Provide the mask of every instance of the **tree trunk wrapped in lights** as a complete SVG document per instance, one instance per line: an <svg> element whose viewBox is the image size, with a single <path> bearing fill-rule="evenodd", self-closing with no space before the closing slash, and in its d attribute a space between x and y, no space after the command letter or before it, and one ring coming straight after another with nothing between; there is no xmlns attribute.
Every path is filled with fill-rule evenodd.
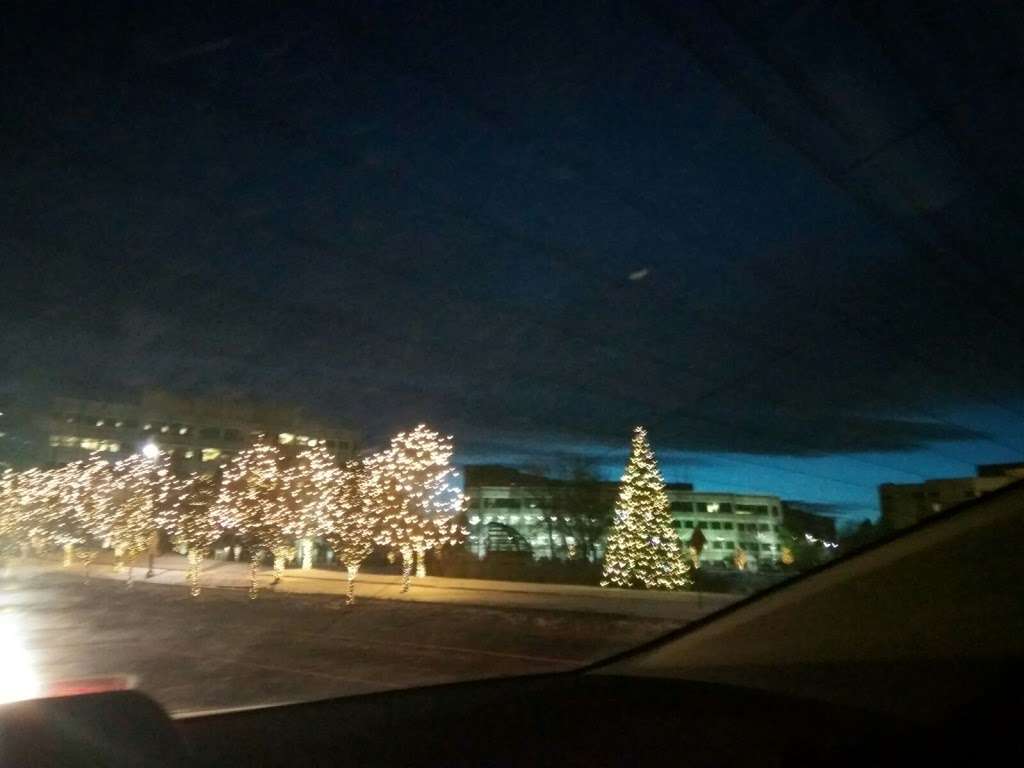
<svg viewBox="0 0 1024 768"><path fill-rule="evenodd" d="M671 590L682 589L690 584L689 567L684 558L680 541L672 527L665 486L644 429L637 426L632 441L632 451L621 482L612 529L608 537L601 586Z"/></svg>
<svg viewBox="0 0 1024 768"><path fill-rule="evenodd" d="M213 511L217 496L217 489L214 479L205 475L194 473L173 483L170 503L161 519L162 526L177 546L185 548L188 559L188 580L190 596L198 597L200 593L200 576L202 562L206 554L223 532Z"/></svg>
<svg viewBox="0 0 1024 768"><path fill-rule="evenodd" d="M330 489L322 511L320 534L325 538L338 559L346 568L348 582L346 604L353 605L355 580L361 564L373 549L376 528L375 521L366 503L367 485L367 472L361 461L349 461L343 468L334 472L332 481L328 484Z"/></svg>
<svg viewBox="0 0 1024 768"><path fill-rule="evenodd" d="M415 554L416 568L416 577L421 578L427 575L425 558L427 549L423 541L419 540L414 543L413 549Z"/></svg>
<svg viewBox="0 0 1024 768"><path fill-rule="evenodd" d="M454 520L464 507L464 495L451 482L455 475L450 463L453 450L451 437L444 437L422 424L410 432L397 434L391 441L389 448L370 457L365 461L367 476L367 504L370 515L377 521L377 542L402 555L402 592L408 591L413 565L414 547L425 553L427 549L439 548L446 543L457 543L465 534Z"/></svg>

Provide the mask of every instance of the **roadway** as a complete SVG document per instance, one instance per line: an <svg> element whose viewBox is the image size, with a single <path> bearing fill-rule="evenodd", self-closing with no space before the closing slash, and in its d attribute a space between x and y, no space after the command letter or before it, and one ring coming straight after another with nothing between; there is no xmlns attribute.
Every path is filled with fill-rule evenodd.
<svg viewBox="0 0 1024 768"><path fill-rule="evenodd" d="M139 578L130 589L101 567L86 582L81 572L12 566L0 581L0 647L11 664L17 658L18 674L10 677L6 693L0 681L0 698L51 691L55 685L78 685L98 677L120 677L152 695L171 711L181 713L294 701L494 676L564 670L615 653L657 636L717 606L686 602L685 618L616 614L604 603L601 613L585 610L586 601L600 600L586 592L546 585L515 585L515 589L427 585L419 579L408 596L396 598L392 577L369 577L355 606L346 607L340 597L340 581L294 572L273 590L264 588L256 601L248 600L243 579L228 569L218 588L211 573L203 576L208 585L198 598L190 598L180 577L163 568L151 581Z"/></svg>

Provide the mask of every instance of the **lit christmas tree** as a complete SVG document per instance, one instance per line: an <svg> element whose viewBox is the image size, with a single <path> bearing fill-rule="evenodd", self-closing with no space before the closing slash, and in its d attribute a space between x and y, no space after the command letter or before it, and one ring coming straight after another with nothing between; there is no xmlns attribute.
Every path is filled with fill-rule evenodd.
<svg viewBox="0 0 1024 768"><path fill-rule="evenodd" d="M238 453L224 469L214 514L222 529L234 531L246 541L250 559L250 579L249 598L255 599L258 593L257 570L259 563L267 553L272 553L275 563L275 578L289 551L290 542L282 530L282 523L289 518L289 500L282 467L282 456L277 446L262 438L252 446Z"/></svg>
<svg viewBox="0 0 1024 768"><path fill-rule="evenodd" d="M217 495L217 487L213 478L204 474L194 473L174 481L168 510L161 520L161 526L168 534L176 546L185 548L188 561L188 571L187 578L192 598L200 595L199 579L202 560L222 533L213 511Z"/></svg>
<svg viewBox="0 0 1024 768"><path fill-rule="evenodd" d="M348 579L346 605L354 603L354 584L360 565L373 550L375 535L375 520L368 511L365 501L367 493L367 476L365 467L358 461L349 461L339 474L325 505L321 533L331 547L339 561L345 565Z"/></svg>
<svg viewBox="0 0 1024 768"><path fill-rule="evenodd" d="M644 429L637 426L632 441L632 451L621 481L612 530L608 537L604 560L602 586L671 590L682 589L690 584L689 567L684 558L679 539L672 527L665 486Z"/></svg>
<svg viewBox="0 0 1024 768"><path fill-rule="evenodd" d="M445 542L458 543L463 533L453 519L463 509L463 494L450 483L455 471L449 464L453 451L451 437L444 437L422 424L410 432L396 435L387 449L366 459L367 509L376 522L378 543L398 551L402 559L402 592L408 591L415 555L420 562L418 575L425 575L425 552L431 548L440 548Z"/></svg>

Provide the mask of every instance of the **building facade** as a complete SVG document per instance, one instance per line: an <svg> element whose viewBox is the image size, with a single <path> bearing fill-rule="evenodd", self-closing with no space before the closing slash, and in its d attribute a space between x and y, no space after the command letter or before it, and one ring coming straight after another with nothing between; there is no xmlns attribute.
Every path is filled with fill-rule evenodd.
<svg viewBox="0 0 1024 768"><path fill-rule="evenodd" d="M160 392L147 392L135 403L117 403L59 397L54 399L50 411L40 419L47 438L45 462L61 464L80 459L97 451L115 458L138 452L146 444L153 443L170 454L175 467L183 471L213 471L262 434L269 436L287 450L320 443L342 460L354 456L358 446L358 435L354 430L330 428L304 418L299 409L262 406L231 401L183 398Z"/></svg>
<svg viewBox="0 0 1024 768"><path fill-rule="evenodd" d="M1024 477L1024 463L1010 464L982 465L977 468L977 475L972 477L933 479L921 483L905 484L886 483L879 486L879 501L882 520L894 529L909 527L932 515L956 505L1000 488Z"/></svg>
<svg viewBox="0 0 1024 768"><path fill-rule="evenodd" d="M468 497L468 546L479 558L496 549L527 551L535 558L566 558L574 556L581 546L580 535L588 526L579 526L573 517L590 514L579 506L579 488L568 482L494 466L471 466L464 469L465 492ZM750 564L776 562L779 557L779 535L783 516L781 500L772 495L697 491L689 484L678 483L665 486L674 527L683 542L688 544L699 529L704 542L700 557L702 563L732 567L736 549L745 550ZM595 482L588 485L594 520L610 519L618 495L618 483ZM593 543L592 556L603 557L603 537Z"/></svg>

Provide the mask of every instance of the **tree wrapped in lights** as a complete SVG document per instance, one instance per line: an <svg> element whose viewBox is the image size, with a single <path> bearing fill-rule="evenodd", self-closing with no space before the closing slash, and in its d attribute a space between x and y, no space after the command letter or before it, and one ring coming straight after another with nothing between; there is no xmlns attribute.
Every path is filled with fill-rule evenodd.
<svg viewBox="0 0 1024 768"><path fill-rule="evenodd" d="M428 549L439 548L446 543L458 543L463 534L454 517L462 511L464 502L462 492L451 484L455 470L449 465L453 451L451 437L444 437L422 424L410 432L397 434L391 441L389 448L368 458L366 462L366 495L368 512L377 524L377 542L398 551L402 559L402 592L408 591L414 555L420 563L418 575L425 575L424 555Z"/></svg>
<svg viewBox="0 0 1024 768"><path fill-rule="evenodd" d="M32 548L41 549L51 543L47 533L55 522L54 515L60 488L60 476L57 469L31 468L21 472L8 472L4 474L3 486L0 490L0 503L4 509L0 517L0 529L9 546L19 547L23 555Z"/></svg>
<svg viewBox="0 0 1024 768"><path fill-rule="evenodd" d="M23 502L23 497L30 483L26 482L25 473L7 469L0 472L0 553L16 548L24 544L28 538L28 527L26 523L27 510Z"/></svg>
<svg viewBox="0 0 1024 768"><path fill-rule="evenodd" d="M733 557L733 562L736 568L741 571L746 570L749 559L747 551L743 547L738 547L734 550Z"/></svg>
<svg viewBox="0 0 1024 768"><path fill-rule="evenodd" d="M164 452L153 456L133 455L114 463L112 472L110 513L106 516L99 529L100 536L109 541L120 563L128 563L128 585L132 586L134 560L149 548L152 535L158 528L161 511L166 508L170 495L172 479L168 457Z"/></svg>
<svg viewBox="0 0 1024 768"><path fill-rule="evenodd" d="M314 538L320 535L325 523L326 508L340 480L340 471L332 454L322 444L302 450L284 473L286 498L281 510L280 528L286 536L300 541L302 569L312 568L312 543Z"/></svg>
<svg viewBox="0 0 1024 768"><path fill-rule="evenodd" d="M350 461L338 473L325 505L321 533L331 547L339 561L346 566L348 582L346 604L354 604L354 584L360 565L373 550L375 535L375 520L370 514L366 503L367 491L367 471L360 461Z"/></svg>
<svg viewBox="0 0 1024 768"><path fill-rule="evenodd" d="M222 532L213 510L217 497L217 487L214 478L202 474L194 473L174 481L168 510L161 520L162 526L176 545L185 549L188 560L188 572L187 577L192 598L200 595L200 569L204 557L220 536Z"/></svg>
<svg viewBox="0 0 1024 768"><path fill-rule="evenodd" d="M110 513L113 499L113 474L110 464L96 453L85 460L73 462L45 473L50 476L51 489L45 491L46 501L38 520L37 530L40 537L46 544L62 548L64 553L64 567L71 566L75 557L75 547L89 542L104 526Z"/></svg>
<svg viewBox="0 0 1024 768"><path fill-rule="evenodd" d="M284 476L281 453L277 446L262 438L252 446L238 453L224 469L214 513L221 527L235 532L247 542L250 559L250 599L256 599L258 593L257 568L260 561L268 553L273 555L275 563L275 579L289 551L290 543L281 526L291 517L290 498Z"/></svg>
<svg viewBox="0 0 1024 768"><path fill-rule="evenodd" d="M621 481L612 530L608 537L603 569L602 586L671 590L684 588L690 584L689 566L684 559L679 539L672 527L664 481L661 476L644 428L638 426L634 431L631 454Z"/></svg>

